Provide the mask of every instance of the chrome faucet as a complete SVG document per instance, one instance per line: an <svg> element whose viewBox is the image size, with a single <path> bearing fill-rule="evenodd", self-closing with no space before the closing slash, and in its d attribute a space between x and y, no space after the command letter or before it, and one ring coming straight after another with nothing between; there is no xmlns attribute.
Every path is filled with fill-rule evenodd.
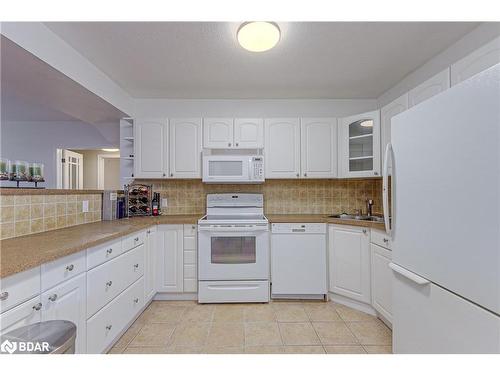
<svg viewBox="0 0 500 375"><path fill-rule="evenodd" d="M367 216L373 216L372 213L373 203L374 203L372 199L366 199Z"/></svg>

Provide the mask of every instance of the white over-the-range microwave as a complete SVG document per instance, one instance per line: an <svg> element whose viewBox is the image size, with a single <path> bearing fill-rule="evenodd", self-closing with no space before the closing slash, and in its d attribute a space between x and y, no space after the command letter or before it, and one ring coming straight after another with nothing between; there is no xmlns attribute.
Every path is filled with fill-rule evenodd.
<svg viewBox="0 0 500 375"><path fill-rule="evenodd" d="M244 183L248 184L255 183L264 183L264 160L262 155L203 155L202 177L202 181L206 183Z"/></svg>

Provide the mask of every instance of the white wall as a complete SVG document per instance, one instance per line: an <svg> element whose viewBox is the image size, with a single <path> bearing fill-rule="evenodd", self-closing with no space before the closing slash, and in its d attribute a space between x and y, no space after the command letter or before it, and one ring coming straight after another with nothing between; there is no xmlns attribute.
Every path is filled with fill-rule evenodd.
<svg viewBox="0 0 500 375"><path fill-rule="evenodd" d="M376 99L356 100L333 100L267 99L258 100L206 99L201 100L191 99L180 100L168 99L135 99L135 113L137 118L144 117L258 117L340 117L376 109L377 103Z"/></svg>
<svg viewBox="0 0 500 375"><path fill-rule="evenodd" d="M100 149L85 150L77 149L70 150L79 153L83 155L83 189L98 189L98 155L114 156L119 157L119 152L106 152ZM119 168L119 159L105 159L105 180L104 179L105 188L110 189L116 189L120 184L119 174L120 174ZM110 160L118 162L117 166L112 163L106 163L106 162ZM106 183L108 183L108 187L106 187Z"/></svg>
<svg viewBox="0 0 500 375"><path fill-rule="evenodd" d="M491 22L482 24L455 43L437 55L408 75L396 85L387 91L378 98L379 107L382 107L416 86L443 70L472 52L500 35L500 23Z"/></svg>
<svg viewBox="0 0 500 375"><path fill-rule="evenodd" d="M114 148L119 147L119 124L111 124L97 128L93 125L81 122L22 122L2 121L0 133L0 156L12 160L21 160L31 162L40 162L44 164L45 168L44 172L46 181L44 186L51 188L56 188L56 148L71 149ZM1 186L13 186L14 182L2 182Z"/></svg>

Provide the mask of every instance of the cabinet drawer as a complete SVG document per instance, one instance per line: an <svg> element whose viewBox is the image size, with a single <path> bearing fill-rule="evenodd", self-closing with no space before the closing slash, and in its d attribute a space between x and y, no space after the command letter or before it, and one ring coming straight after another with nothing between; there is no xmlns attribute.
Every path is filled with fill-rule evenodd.
<svg viewBox="0 0 500 375"><path fill-rule="evenodd" d="M197 279L196 266L195 264L191 264L189 265L184 265L184 278L187 279Z"/></svg>
<svg viewBox="0 0 500 375"><path fill-rule="evenodd" d="M144 243L146 233L144 232L146 231L142 231L133 234L122 239L122 244L123 252L125 252Z"/></svg>
<svg viewBox="0 0 500 375"><path fill-rule="evenodd" d="M184 250L196 250L196 237L184 237Z"/></svg>
<svg viewBox="0 0 500 375"><path fill-rule="evenodd" d="M390 249L392 248L392 241L388 235L383 231L371 229L371 242L385 248Z"/></svg>
<svg viewBox="0 0 500 375"><path fill-rule="evenodd" d="M27 300L40 293L40 267L35 267L35 268L9 276L0 280L0 312L3 312Z"/></svg>
<svg viewBox="0 0 500 375"><path fill-rule="evenodd" d="M106 350L137 313L141 310L144 305L144 282L142 277L124 291L105 307L89 320L87 320L87 353L92 354L102 353Z"/></svg>
<svg viewBox="0 0 500 375"><path fill-rule="evenodd" d="M269 302L269 281L203 281L199 282L198 301L200 303L209 303L220 302L224 303L245 302Z"/></svg>
<svg viewBox="0 0 500 375"><path fill-rule="evenodd" d="M184 250L184 264L196 264L197 262L196 255L196 251L192 250Z"/></svg>
<svg viewBox="0 0 500 375"><path fill-rule="evenodd" d="M87 318L93 315L100 309L143 275L144 271L144 244L118 257L95 268L87 273Z"/></svg>
<svg viewBox="0 0 500 375"><path fill-rule="evenodd" d="M198 283L197 279L184 279L184 290L182 290L186 293L192 293L197 292Z"/></svg>
<svg viewBox="0 0 500 375"><path fill-rule="evenodd" d="M184 224L183 226L184 232L184 236L191 236L191 237L196 235L197 226L194 224Z"/></svg>
<svg viewBox="0 0 500 375"><path fill-rule="evenodd" d="M42 292L56 285L81 273L86 271L86 251L82 251L75 254L70 255L47 264L43 264L41 267L41 280Z"/></svg>
<svg viewBox="0 0 500 375"><path fill-rule="evenodd" d="M0 334L4 334L8 332L23 326L39 322L41 321L41 310L40 297L39 295L35 297L10 310L0 314Z"/></svg>
<svg viewBox="0 0 500 375"><path fill-rule="evenodd" d="M87 268L90 269L95 267L101 264L118 256L123 253L122 248L122 243L120 239L116 241L110 242L105 244L94 247L87 250Z"/></svg>

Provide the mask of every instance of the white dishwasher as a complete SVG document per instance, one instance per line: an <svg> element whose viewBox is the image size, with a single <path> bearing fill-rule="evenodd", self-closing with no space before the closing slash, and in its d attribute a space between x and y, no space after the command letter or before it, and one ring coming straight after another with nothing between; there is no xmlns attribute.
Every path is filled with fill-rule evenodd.
<svg viewBox="0 0 500 375"><path fill-rule="evenodd" d="M313 299L324 298L327 293L327 253L326 238L327 228L325 223L273 223L271 237L271 292L272 298L294 298Z"/></svg>

